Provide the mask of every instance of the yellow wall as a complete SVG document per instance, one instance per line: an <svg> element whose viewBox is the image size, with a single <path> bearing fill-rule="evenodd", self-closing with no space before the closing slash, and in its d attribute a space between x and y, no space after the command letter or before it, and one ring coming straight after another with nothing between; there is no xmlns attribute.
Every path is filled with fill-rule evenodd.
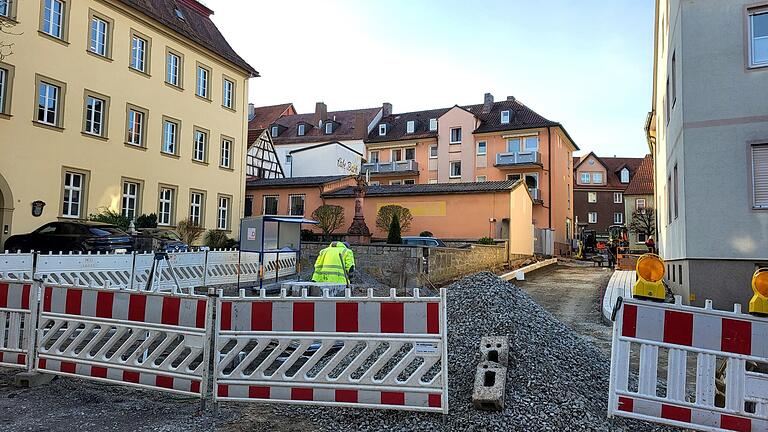
<svg viewBox="0 0 768 432"><path fill-rule="evenodd" d="M219 57L116 1L69 0L67 43L61 43L39 34L41 1L37 0L18 1L17 26L12 30L23 35L6 37L14 43L14 54L3 61L15 69L9 116L0 116L0 184L6 181L12 195L12 222L6 216L1 223L10 225L10 234L28 232L59 217L62 205L62 166L88 171L89 175L86 216L102 207L120 210L122 177L143 181L139 213L157 213L159 183L178 186L173 224L188 217L190 188L207 191L204 213L204 226L210 229L216 226L217 194L232 196L230 216L232 234L236 237L243 206L245 149L247 133L247 72L226 63ZM63 128L57 130L36 125L36 73L66 83ZM110 97L107 140L83 135L84 90L94 91ZM90 8L114 21L111 61L88 53ZM126 146L126 103L139 106L149 111L145 150ZM131 30L138 31L151 39L149 76L129 70ZM178 157L161 155L163 115L181 120ZM183 54L183 91L165 84L166 47ZM192 157L194 126L209 130L208 164L194 163ZM198 61L211 68L211 102L195 96L195 74ZM235 111L222 107L222 84L223 74L235 80ZM219 167L221 135L234 138L230 171ZM41 217L31 217L31 202L41 200L47 204ZM4 196L4 206L8 209L10 198Z"/></svg>

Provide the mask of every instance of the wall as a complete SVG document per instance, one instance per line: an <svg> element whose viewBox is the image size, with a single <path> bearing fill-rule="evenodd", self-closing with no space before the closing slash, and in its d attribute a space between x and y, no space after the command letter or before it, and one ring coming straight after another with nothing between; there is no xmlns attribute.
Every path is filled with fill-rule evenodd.
<svg viewBox="0 0 768 432"><path fill-rule="evenodd" d="M287 154L292 151L321 144L322 142L313 141L315 142L285 144L279 143L275 143L274 146L280 162L283 167L285 167ZM362 139L358 139L356 140L336 140L361 154L365 154L365 145ZM331 166L331 167L335 166L335 158ZM320 174L323 175L333 175L331 174Z"/></svg>
<svg viewBox="0 0 768 432"><path fill-rule="evenodd" d="M574 192L575 216L578 220L578 227L584 226L588 229L593 229L599 234L607 234L609 226L614 225L614 213L621 213L623 216L625 212L625 207L624 203L614 203L614 192L620 192L604 190L596 191L597 197L597 203L592 203L588 202L589 191L578 189ZM588 212L597 212L598 216L597 223L589 223ZM626 217L623 222L626 223Z"/></svg>
<svg viewBox="0 0 768 432"><path fill-rule="evenodd" d="M509 252L511 256L519 255L528 256L533 255L533 249L534 241L533 234L534 226L529 216L534 205L529 196L526 188L522 187L518 187L510 193L510 207L509 212L510 216L509 227Z"/></svg>
<svg viewBox="0 0 768 432"><path fill-rule="evenodd" d="M326 176L333 175L355 175L359 174L362 161L361 155L341 145L335 144L331 144L298 152L292 153L292 163L284 166L286 177Z"/></svg>
<svg viewBox="0 0 768 432"><path fill-rule="evenodd" d="M438 183L459 182L475 182L474 170L475 144L473 132L476 127L476 119L474 115L460 107L455 107L438 118ZM461 178L450 178L450 161L461 161ZM460 144L450 144L450 129L461 127L462 140Z"/></svg>
<svg viewBox="0 0 768 432"><path fill-rule="evenodd" d="M428 278L433 283L442 283L459 278L465 275L481 271L496 271L504 267L508 262L508 254L506 245L491 246L487 245L473 245L468 249L440 248L430 248L428 259Z"/></svg>
<svg viewBox="0 0 768 432"><path fill-rule="evenodd" d="M247 188L246 194L253 195L253 202L252 215L263 215L263 208L264 196L278 196L278 214L283 215L290 215L289 202L289 195L305 195L305 217L311 217L312 212L324 203L320 195L323 190L330 190L342 187L355 185L354 178L345 178L340 180L323 185L309 186L285 187L259 188ZM354 216L354 203L352 199L352 215L345 219L345 224L342 229L344 232L348 228L352 221L352 216ZM316 233L321 231L315 227L307 225L304 229L313 229Z"/></svg>
<svg viewBox="0 0 768 432"><path fill-rule="evenodd" d="M415 148L415 161L417 162L419 171L417 174L399 175L386 174L384 175L378 175L371 173L371 180L380 182L383 185L389 184L389 180L404 179L414 179L416 184L427 183L431 177L437 179L437 170L430 170L429 157L429 147L436 144L436 139L432 138L425 139L398 141L368 144L365 156L370 162L370 155L371 151L379 151L379 162L391 162L391 150L395 148L400 148L404 152L406 148Z"/></svg>
<svg viewBox="0 0 768 432"><path fill-rule="evenodd" d="M136 18L133 11L119 2L77 0L68 2L69 14L68 45L38 34L41 1L18 1L18 25L13 29L14 54L3 61L16 68L9 116L0 116L0 147L8 157L0 158L0 174L13 194L13 224L9 227L11 234L28 232L59 217L63 200L62 166L87 171L89 179L86 189L87 205L80 213L83 217L105 207L120 211L123 177L141 181L139 213L157 212L159 183L177 186L174 223L188 217L190 189L199 189L207 192L203 224L208 228L216 227L217 193L232 196L230 212L232 235L236 236L239 225L235 222L242 213L247 115L247 85L246 74L144 17ZM35 81L36 73L66 83L63 128L50 128L33 124L37 102ZM85 89L109 96L107 135L105 139L82 135ZM112 61L87 53L89 29L89 7L114 20ZM127 102L149 110L145 148L129 147L125 144ZM149 64L151 76L129 71L131 28L151 37ZM166 45L183 54L183 92L164 83ZM162 120L165 115L181 121L178 156L161 155ZM192 136L195 125L209 130L208 164L192 162ZM198 60L211 68L211 101L202 100L194 95L195 71ZM224 73L236 82L235 96L236 110L222 108L222 77ZM234 138L231 158L233 169L219 168L220 142L222 134ZM31 202L42 199L46 204L41 217L31 217Z"/></svg>
<svg viewBox="0 0 768 432"><path fill-rule="evenodd" d="M626 225L629 226L632 221L632 219L634 212L637 208L637 199L645 199L645 207L653 207L653 195L629 195L631 196L624 195L625 217ZM638 239L638 233L631 232L627 233L630 241L630 247L634 249L639 249L646 250L644 242L640 242ZM657 237L654 233L654 240L655 242Z"/></svg>

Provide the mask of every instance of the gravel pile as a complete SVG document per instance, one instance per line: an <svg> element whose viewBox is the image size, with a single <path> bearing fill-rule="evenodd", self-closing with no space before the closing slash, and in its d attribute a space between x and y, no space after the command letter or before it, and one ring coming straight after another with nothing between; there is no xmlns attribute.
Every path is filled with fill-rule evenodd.
<svg viewBox="0 0 768 432"><path fill-rule="evenodd" d="M606 418L609 362L599 349L557 320L521 290L489 273L478 273L448 286L449 366L449 415L391 411L288 406L275 406L275 414L296 418L302 416L319 429L331 431L360 430L478 431L482 430L559 431L659 431L668 429L648 423L616 418L610 420ZM504 412L487 412L476 410L471 404L475 367L479 361L479 339L485 335L508 335L510 342L510 366L507 383L506 405Z"/></svg>

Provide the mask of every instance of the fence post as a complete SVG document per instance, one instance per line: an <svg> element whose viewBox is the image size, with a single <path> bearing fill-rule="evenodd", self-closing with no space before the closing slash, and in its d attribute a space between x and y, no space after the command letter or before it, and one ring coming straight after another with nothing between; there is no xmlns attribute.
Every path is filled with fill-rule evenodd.
<svg viewBox="0 0 768 432"><path fill-rule="evenodd" d="M29 321L25 323L28 336L27 341L27 350L28 354L27 365L27 372L32 373L37 367L37 343L39 324L39 317L40 303L43 293L42 280L34 276L30 294L30 310Z"/></svg>
<svg viewBox="0 0 768 432"><path fill-rule="evenodd" d="M217 324L219 319L217 315L219 296L222 292L217 292L214 288L208 287L206 307L205 334L205 340L203 354L203 361L204 367L202 372L201 393L201 404L200 411L204 412L209 409L208 400L214 401L213 394L215 390L215 378L217 358L215 354L217 351ZM214 414L217 414L217 407L215 401L210 406L213 410Z"/></svg>

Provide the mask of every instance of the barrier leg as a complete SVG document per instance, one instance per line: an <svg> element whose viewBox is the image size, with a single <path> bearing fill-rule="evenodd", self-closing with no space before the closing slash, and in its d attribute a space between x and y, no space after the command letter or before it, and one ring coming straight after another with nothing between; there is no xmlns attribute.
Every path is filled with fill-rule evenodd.
<svg viewBox="0 0 768 432"><path fill-rule="evenodd" d="M205 365L202 373L201 392L201 402L200 411L203 412L212 407L214 415L218 415L218 409L213 394L215 390L215 379L217 359L215 353L216 353L217 339L216 341L218 317L216 313L219 294L212 288L208 288L208 298L206 304L205 335L205 340L203 354L203 364ZM206 403L209 401L213 402L210 404Z"/></svg>

